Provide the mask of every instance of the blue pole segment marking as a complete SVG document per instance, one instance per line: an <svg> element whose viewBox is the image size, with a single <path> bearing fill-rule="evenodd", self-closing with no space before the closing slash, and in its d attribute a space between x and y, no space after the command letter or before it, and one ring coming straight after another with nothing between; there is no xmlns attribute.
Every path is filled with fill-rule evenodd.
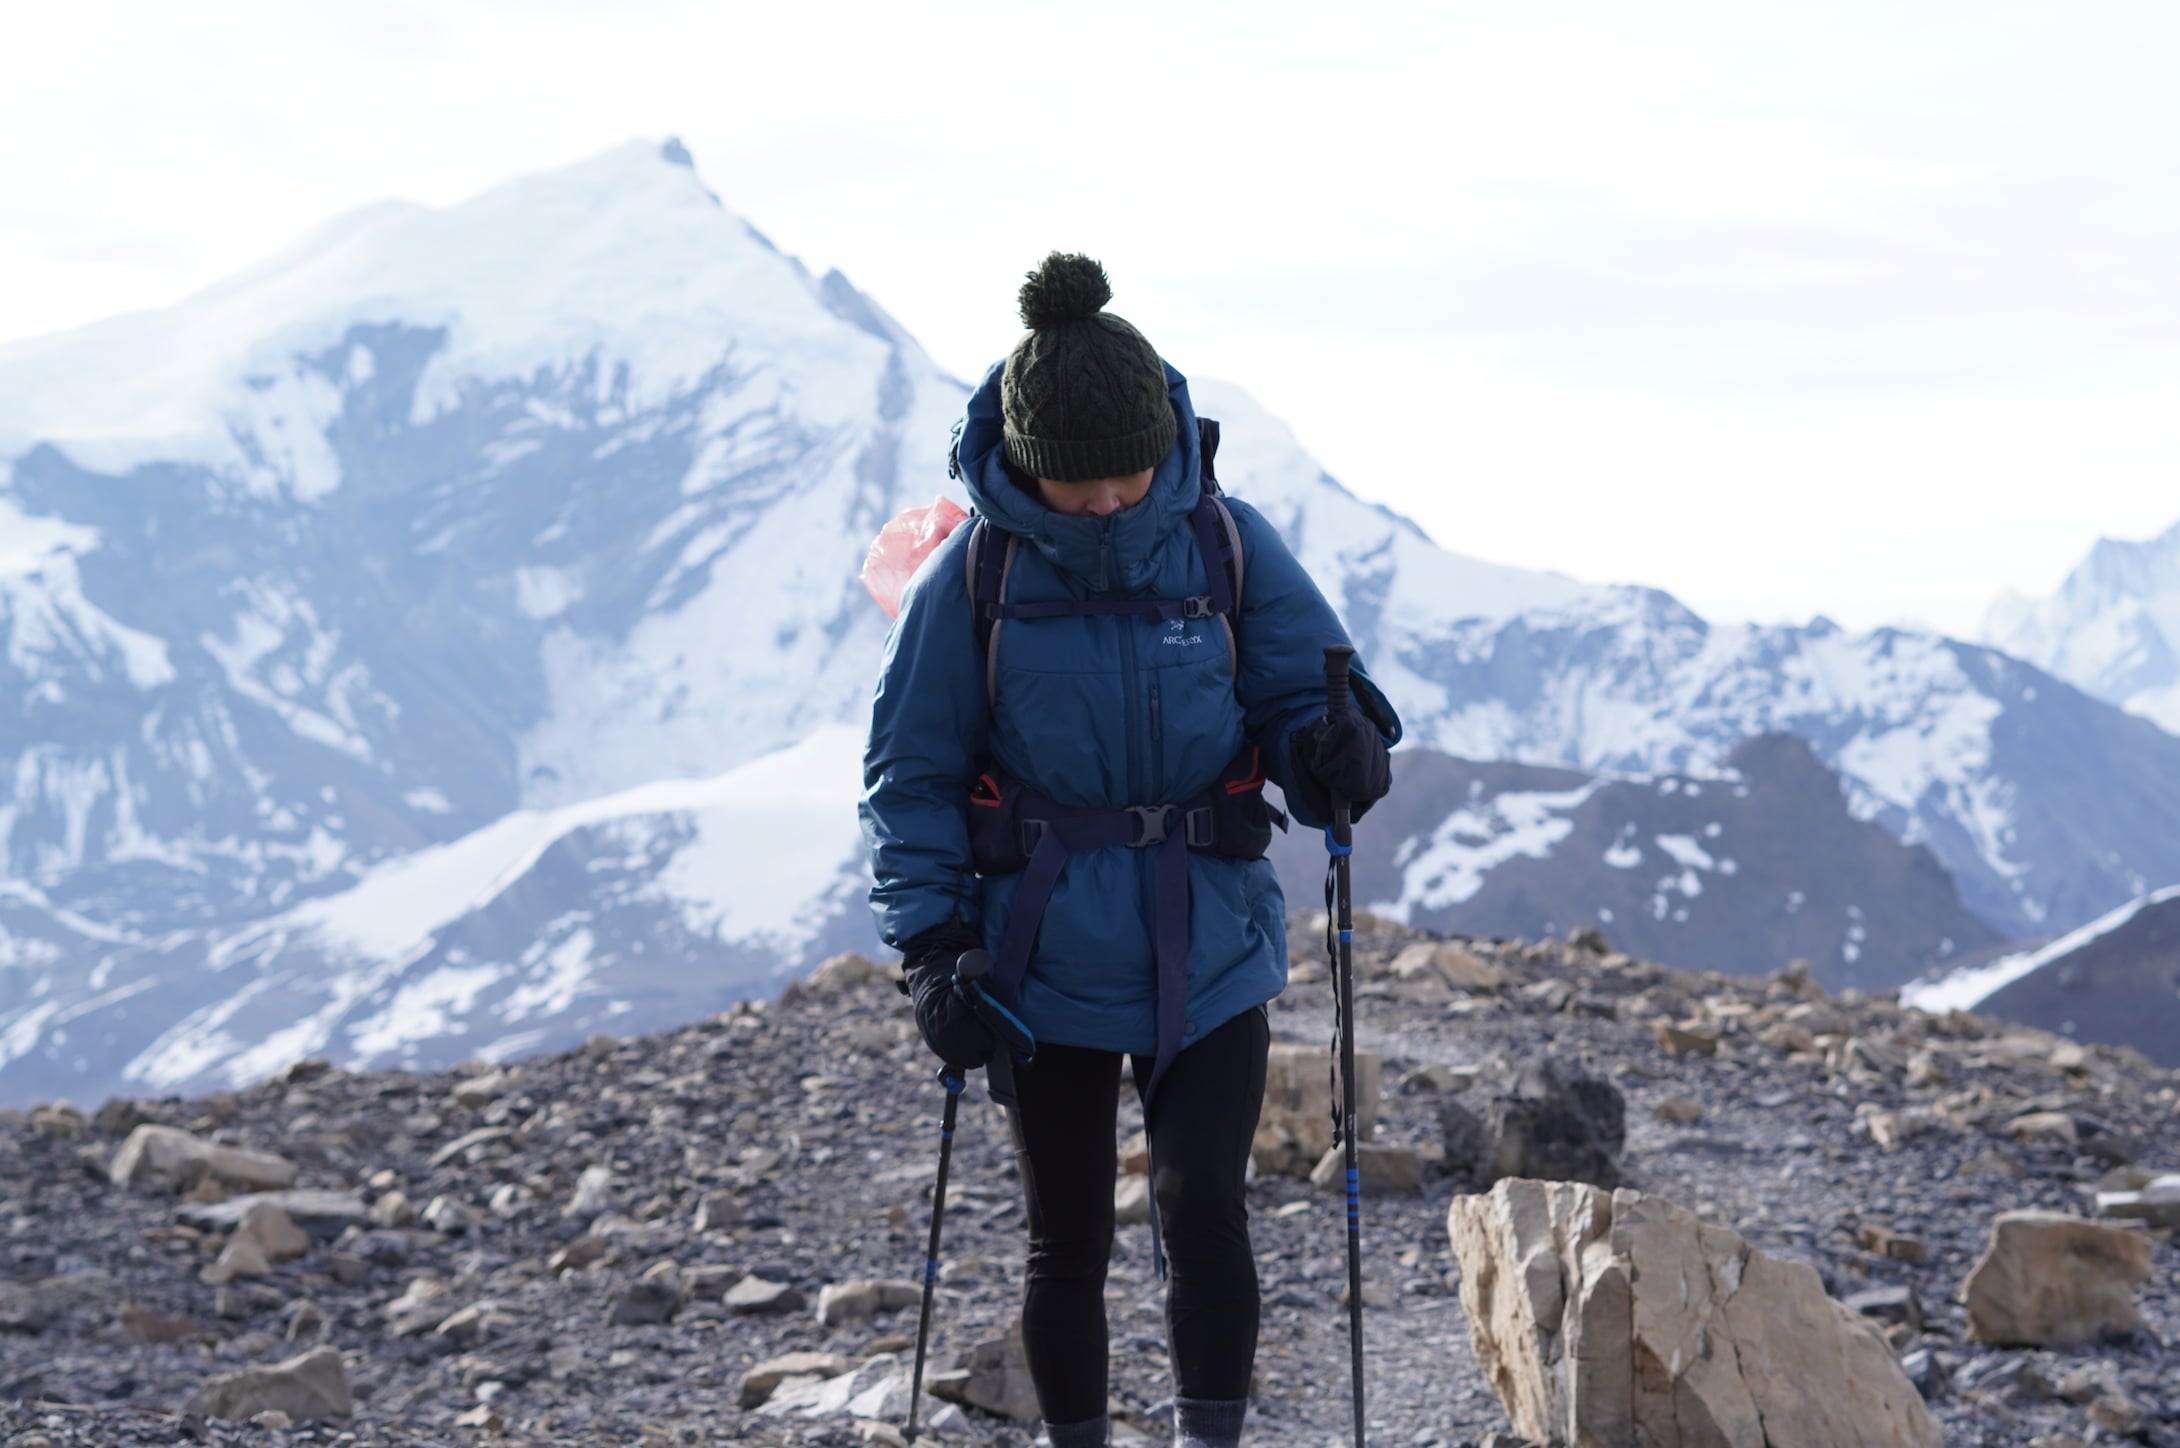
<svg viewBox="0 0 2180 1448"><path fill-rule="evenodd" d="M1342 944L1352 944L1352 929L1341 929L1339 932L1339 939Z"/></svg>

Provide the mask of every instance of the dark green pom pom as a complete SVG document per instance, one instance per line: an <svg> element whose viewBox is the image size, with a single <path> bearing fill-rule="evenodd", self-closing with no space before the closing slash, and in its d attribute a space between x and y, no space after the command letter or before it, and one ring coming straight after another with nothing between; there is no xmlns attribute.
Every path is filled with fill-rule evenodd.
<svg viewBox="0 0 2180 1448"><path fill-rule="evenodd" d="M1096 314L1112 297L1110 283L1101 264L1085 255L1053 252L1030 274L1018 293L1022 323L1034 330L1086 319Z"/></svg>

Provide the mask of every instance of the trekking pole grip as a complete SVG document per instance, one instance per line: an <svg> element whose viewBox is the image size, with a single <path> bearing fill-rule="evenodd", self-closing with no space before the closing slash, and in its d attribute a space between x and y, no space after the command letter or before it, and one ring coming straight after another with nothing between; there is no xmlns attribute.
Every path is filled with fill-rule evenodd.
<svg viewBox="0 0 2180 1448"><path fill-rule="evenodd" d="M1323 648L1324 657L1328 714L1336 714L1347 708L1350 698L1350 665L1355 649L1346 645L1334 645Z"/></svg>

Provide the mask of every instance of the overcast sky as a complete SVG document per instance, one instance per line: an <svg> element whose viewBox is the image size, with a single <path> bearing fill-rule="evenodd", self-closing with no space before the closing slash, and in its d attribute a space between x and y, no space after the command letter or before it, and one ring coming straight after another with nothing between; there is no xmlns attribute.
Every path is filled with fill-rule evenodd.
<svg viewBox="0 0 2180 1448"><path fill-rule="evenodd" d="M0 54L0 340L175 300L337 212L390 195L438 203L641 136L680 135L723 200L816 270L837 265L966 379L1013 343L1018 277L1052 247L1103 258L1124 314L1185 372L1230 378L1257 393L1350 488L1408 512L1450 548L1505 562L1665 587L1714 618L1922 620L1971 635L1997 589L2050 590L2097 536L2145 537L2180 520L2180 5L2143 3L1628 3L1375 6L971 3L945 6L449 0L428 4L207 1L14 7Z"/></svg>

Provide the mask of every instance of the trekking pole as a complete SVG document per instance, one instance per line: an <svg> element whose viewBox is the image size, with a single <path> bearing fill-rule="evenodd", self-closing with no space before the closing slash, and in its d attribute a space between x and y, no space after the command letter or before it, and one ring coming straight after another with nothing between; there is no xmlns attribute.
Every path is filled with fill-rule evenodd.
<svg viewBox="0 0 2180 1448"><path fill-rule="evenodd" d="M917 1437L923 1377L927 1356L947 1187L959 1102L966 1085L964 1073L944 1064L937 1074L947 1094L942 1118L940 1156L933 1198L932 1218L926 1253L909 1411L904 1437L911 1444ZM1029 1029L988 992L987 983L995 967L992 957L983 949L971 949L956 959L954 988L1016 1062L1026 1066L1034 1059L1036 1043Z"/></svg>
<svg viewBox="0 0 2180 1448"><path fill-rule="evenodd" d="M959 1102L966 1085L964 1076L949 1065L943 1065L937 1075L946 1092L941 1127L941 1143L923 1282L908 1420L904 1436L908 1442L915 1442L935 1290L946 1191Z"/></svg>
<svg viewBox="0 0 2180 1448"><path fill-rule="evenodd" d="M1354 1435L1355 1448L1365 1448L1365 1406L1357 1110L1355 1069L1351 883L1352 827L1347 799L1336 794L1331 797L1331 822L1325 830L1333 925L1337 929L1335 971L1337 1023L1347 1202L1347 1253ZM1349 708L1351 646L1327 646L1324 650L1328 718Z"/></svg>

